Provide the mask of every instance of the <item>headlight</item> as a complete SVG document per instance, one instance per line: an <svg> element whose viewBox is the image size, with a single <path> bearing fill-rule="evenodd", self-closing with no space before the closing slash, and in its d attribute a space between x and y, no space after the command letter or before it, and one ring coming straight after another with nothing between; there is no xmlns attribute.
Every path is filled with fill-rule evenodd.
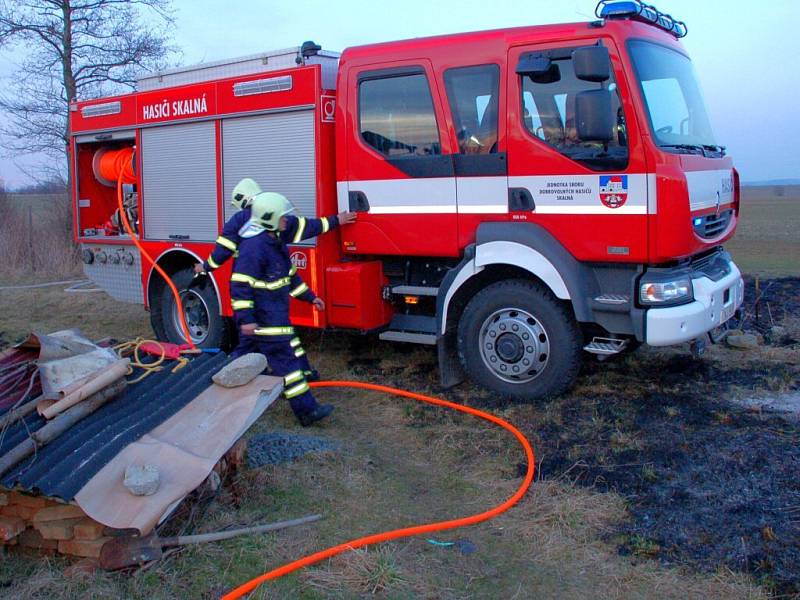
<svg viewBox="0 0 800 600"><path fill-rule="evenodd" d="M640 300L642 304L653 305L665 305L680 304L691 300L693 296L692 285L691 281L689 277L682 277L673 280L645 282L640 283Z"/></svg>

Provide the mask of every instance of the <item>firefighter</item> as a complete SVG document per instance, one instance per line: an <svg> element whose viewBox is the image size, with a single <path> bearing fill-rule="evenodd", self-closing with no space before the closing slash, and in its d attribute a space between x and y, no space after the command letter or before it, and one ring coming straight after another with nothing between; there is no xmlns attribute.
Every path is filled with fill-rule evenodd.
<svg viewBox="0 0 800 600"><path fill-rule="evenodd" d="M224 264L229 258L235 254L240 240L239 231L250 219L250 206L254 197L262 192L261 188L253 179L244 178L232 189L231 204L239 210L224 225L221 235L217 238L215 246L208 258L202 263L197 263L194 267L194 272L198 275L211 272Z"/></svg>
<svg viewBox="0 0 800 600"><path fill-rule="evenodd" d="M284 394L301 424L307 426L329 415L334 407L318 404L310 391L305 374L307 362L304 350L289 320L289 301L291 297L314 304L315 310L324 310L325 305L303 281L290 261L287 245L326 233L339 225L355 221L355 213L341 213L335 216L311 219L289 215L294 208L285 197L277 193L263 192L253 197L250 220L239 230L240 241L231 279L231 297L240 340L232 356L238 356L255 350L267 356L273 374L284 378Z"/></svg>

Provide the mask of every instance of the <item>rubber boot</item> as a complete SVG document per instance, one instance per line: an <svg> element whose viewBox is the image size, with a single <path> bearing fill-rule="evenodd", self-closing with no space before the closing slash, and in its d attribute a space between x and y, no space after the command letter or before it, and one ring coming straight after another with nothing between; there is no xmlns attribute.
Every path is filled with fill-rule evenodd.
<svg viewBox="0 0 800 600"><path fill-rule="evenodd" d="M329 405L319 405L310 412L302 415L298 415L298 419L303 427L307 427L318 421L322 420L333 412L335 406Z"/></svg>

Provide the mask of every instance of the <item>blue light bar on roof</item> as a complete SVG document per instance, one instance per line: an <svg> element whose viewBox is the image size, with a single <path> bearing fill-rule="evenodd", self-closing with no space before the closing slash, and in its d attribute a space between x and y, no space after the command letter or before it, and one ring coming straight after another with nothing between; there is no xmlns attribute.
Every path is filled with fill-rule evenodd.
<svg viewBox="0 0 800 600"><path fill-rule="evenodd" d="M637 0L600 0L595 10L596 17L604 19L626 18L654 25L680 38L687 35L688 29L685 23L677 20L668 14L660 12L653 6Z"/></svg>

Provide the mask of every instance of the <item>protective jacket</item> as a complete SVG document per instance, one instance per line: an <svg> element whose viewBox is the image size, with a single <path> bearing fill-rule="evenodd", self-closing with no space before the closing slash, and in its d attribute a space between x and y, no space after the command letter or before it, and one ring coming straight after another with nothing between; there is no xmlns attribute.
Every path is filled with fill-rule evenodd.
<svg viewBox="0 0 800 600"><path fill-rule="evenodd" d="M289 302L292 297L311 303L316 297L297 273L297 269L291 263L287 245L322 234L338 226L337 216L310 219L288 215L286 229L272 236L266 231L240 240L231 280L232 307L238 325L253 323L258 325L255 335L266 341L289 341L295 336L289 320Z"/></svg>
<svg viewBox="0 0 800 600"><path fill-rule="evenodd" d="M251 212L250 207L237 212L226 222L220 235L216 240L215 246L210 255L203 264L204 271L210 272L220 267L232 256L236 254L241 239L239 232L249 220L251 216Z"/></svg>

